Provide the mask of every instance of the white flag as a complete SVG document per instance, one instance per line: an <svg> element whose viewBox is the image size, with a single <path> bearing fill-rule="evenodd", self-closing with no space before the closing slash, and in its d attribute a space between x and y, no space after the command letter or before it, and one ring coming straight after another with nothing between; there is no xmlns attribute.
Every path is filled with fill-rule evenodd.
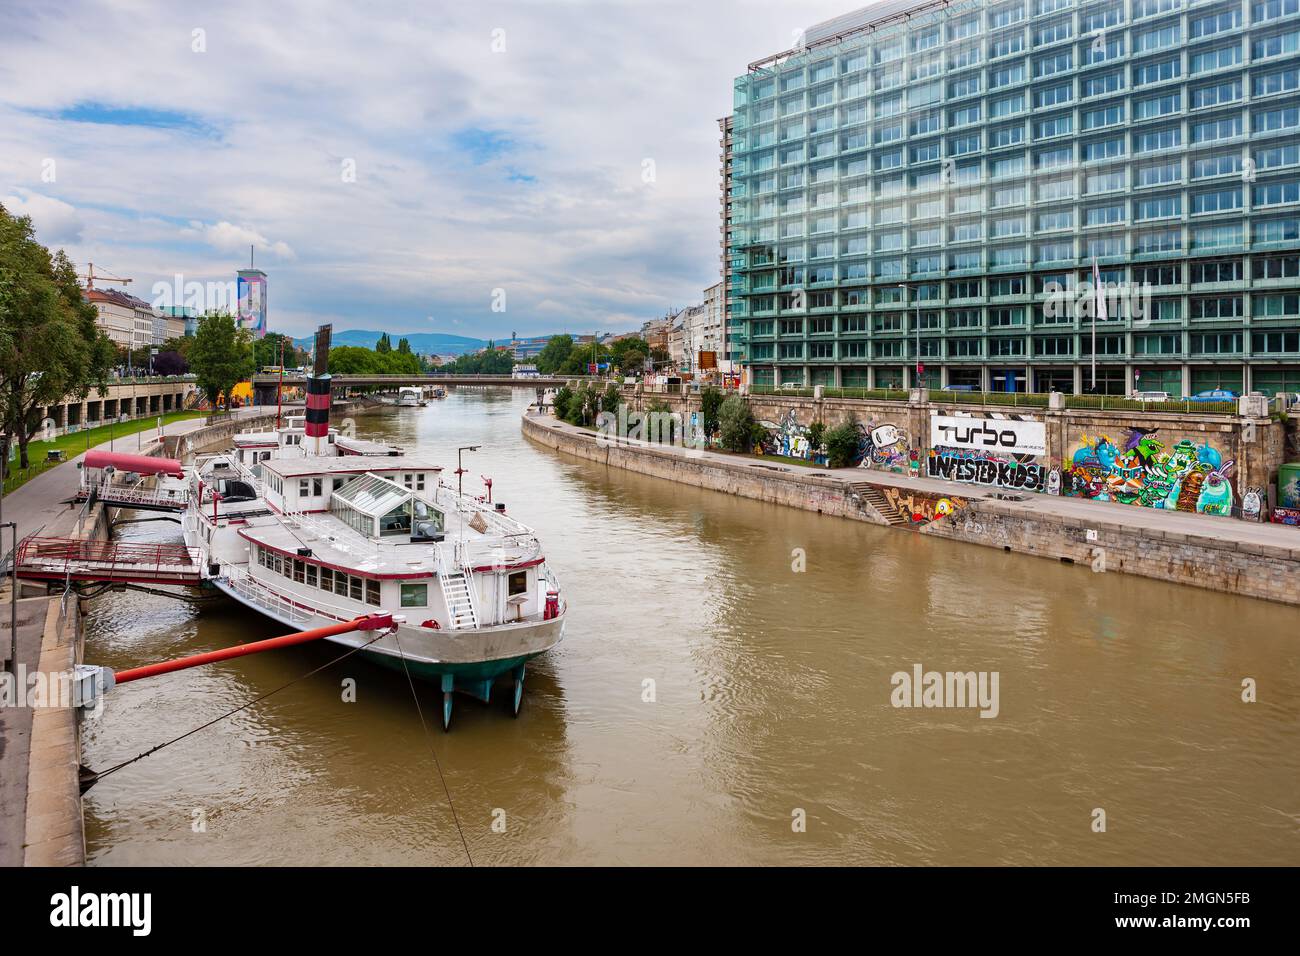
<svg viewBox="0 0 1300 956"><path fill-rule="evenodd" d="M1093 271L1094 295L1094 318L1105 322L1108 318L1106 300L1097 262L1094 256Z"/></svg>

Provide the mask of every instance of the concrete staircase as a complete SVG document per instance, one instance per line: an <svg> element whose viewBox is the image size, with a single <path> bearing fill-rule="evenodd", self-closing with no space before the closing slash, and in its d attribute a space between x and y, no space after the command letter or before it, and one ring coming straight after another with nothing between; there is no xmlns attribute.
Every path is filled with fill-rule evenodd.
<svg viewBox="0 0 1300 956"><path fill-rule="evenodd" d="M908 517L899 513L897 509L892 507L878 487L867 482L850 482L848 486L851 492L871 504L874 509L880 514L887 524L894 526L907 525L911 524Z"/></svg>

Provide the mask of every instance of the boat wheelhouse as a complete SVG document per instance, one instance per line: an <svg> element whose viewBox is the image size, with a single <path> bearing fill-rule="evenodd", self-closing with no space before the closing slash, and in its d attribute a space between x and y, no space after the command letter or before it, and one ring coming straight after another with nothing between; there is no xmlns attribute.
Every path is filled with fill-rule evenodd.
<svg viewBox="0 0 1300 956"><path fill-rule="evenodd" d="M399 388L396 403L399 407L420 407L426 405L421 388L412 386L403 386Z"/></svg>
<svg viewBox="0 0 1300 956"><path fill-rule="evenodd" d="M283 426L271 429L238 433L234 436L232 453L239 464L252 468L259 463L276 458L301 457L307 455L305 416L286 416ZM401 455L401 449L396 446L343 434L338 429L330 427L323 443L323 455L375 457Z"/></svg>

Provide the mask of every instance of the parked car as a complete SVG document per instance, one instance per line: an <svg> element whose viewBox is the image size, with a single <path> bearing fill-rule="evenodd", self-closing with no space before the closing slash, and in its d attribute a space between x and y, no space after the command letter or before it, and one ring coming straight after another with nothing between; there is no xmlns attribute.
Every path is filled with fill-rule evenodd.
<svg viewBox="0 0 1300 956"><path fill-rule="evenodd" d="M1162 391L1139 391L1133 393L1132 399L1141 402L1166 402L1170 401L1170 397L1169 393Z"/></svg>
<svg viewBox="0 0 1300 956"><path fill-rule="evenodd" d="M1198 402L1225 402L1236 401L1239 397L1238 393L1231 390L1223 389L1210 389L1198 393L1190 397L1189 401Z"/></svg>

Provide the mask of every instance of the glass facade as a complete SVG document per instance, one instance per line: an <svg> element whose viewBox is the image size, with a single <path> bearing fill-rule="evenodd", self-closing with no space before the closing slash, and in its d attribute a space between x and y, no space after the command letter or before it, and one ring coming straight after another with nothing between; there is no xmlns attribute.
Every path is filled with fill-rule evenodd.
<svg viewBox="0 0 1300 956"><path fill-rule="evenodd" d="M913 384L919 361L925 383L1007 391L1085 390L1095 365L1098 390L1194 393L1211 388L1277 390L1294 386L1300 362L1300 0L957 0L946 5L921 3L864 28L754 64L735 82L726 203L728 305L752 383L900 387Z"/></svg>

